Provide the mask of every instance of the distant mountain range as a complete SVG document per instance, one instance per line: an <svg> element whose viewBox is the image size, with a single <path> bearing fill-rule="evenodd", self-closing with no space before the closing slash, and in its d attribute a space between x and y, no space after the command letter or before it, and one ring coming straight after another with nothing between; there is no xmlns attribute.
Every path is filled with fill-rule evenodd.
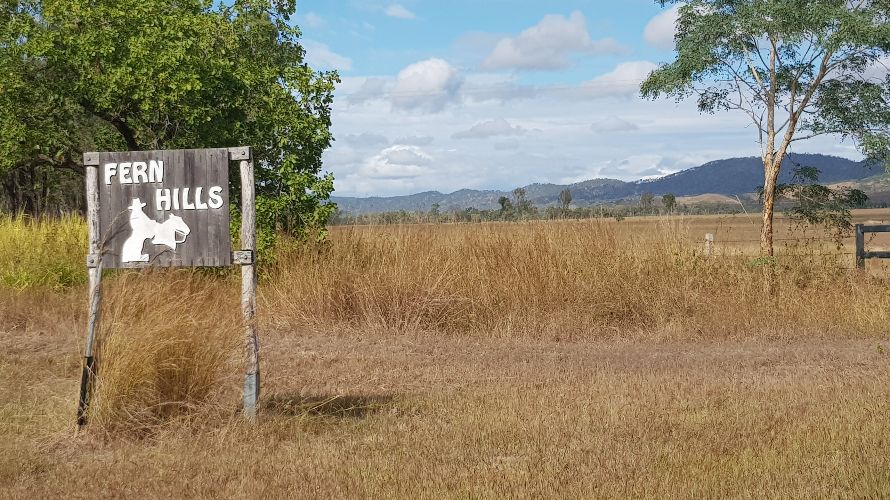
<svg viewBox="0 0 890 500"><path fill-rule="evenodd" d="M567 187L571 192L573 205L578 206L636 200L644 193L648 192L658 196L670 193L676 196L721 195L741 195L754 192L763 184L763 167L760 157L745 157L714 161L659 178L629 182L606 178L594 179L567 185L535 183L524 187L528 199L539 207L557 204L559 193ZM331 197L341 210L355 214L394 211L425 211L437 203L442 211L471 208L486 209L497 208L500 196L512 196L512 191L462 189L448 194L431 191L402 196L384 197ZM779 182L789 182L796 165L818 168L821 172L820 183L828 184L861 180L883 173L882 167L838 157L815 154L791 154L785 160Z"/></svg>

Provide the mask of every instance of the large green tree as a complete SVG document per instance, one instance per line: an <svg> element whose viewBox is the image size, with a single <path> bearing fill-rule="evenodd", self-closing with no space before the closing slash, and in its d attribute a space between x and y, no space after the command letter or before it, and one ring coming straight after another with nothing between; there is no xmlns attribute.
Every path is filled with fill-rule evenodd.
<svg viewBox="0 0 890 500"><path fill-rule="evenodd" d="M665 95L680 99L695 96L702 112L737 110L747 115L758 133L764 167L764 188L761 240L761 254L773 255L773 216L777 182L782 162L793 143L820 135L832 134L851 139L868 156L886 160L890 146L890 77L887 73L890 51L890 0L658 0L661 5L680 3L675 60L656 69L641 86L643 97L654 98Z"/></svg>
<svg viewBox="0 0 890 500"><path fill-rule="evenodd" d="M0 80L0 175L6 180L20 177L23 170L83 172L79 161L83 150L134 150L249 145L254 147L259 217L260 227L286 229L298 234L322 226L332 208L324 204L333 188L331 176L322 174L321 154L331 144L330 116L336 72L315 72L305 63L298 30L289 22L296 9L294 0L240 0L224 3L207 0L3 0L0 22L0 60L5 68ZM27 181L15 183L18 194L35 187ZM234 198L239 192L238 175L231 175Z"/></svg>

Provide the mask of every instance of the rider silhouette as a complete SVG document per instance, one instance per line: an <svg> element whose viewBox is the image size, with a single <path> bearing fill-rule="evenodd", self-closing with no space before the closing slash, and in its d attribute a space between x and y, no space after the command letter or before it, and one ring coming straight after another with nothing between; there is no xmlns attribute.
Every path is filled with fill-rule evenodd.
<svg viewBox="0 0 890 500"><path fill-rule="evenodd" d="M151 219L144 213L143 208L147 205L139 198L134 198L128 208L130 212L129 219L131 234L125 241L122 249L121 262L149 262L149 254L142 253L145 240L151 238L153 244L166 246L175 251L177 244L185 242L190 229L179 216L170 214L164 224ZM177 239L180 234L182 239Z"/></svg>

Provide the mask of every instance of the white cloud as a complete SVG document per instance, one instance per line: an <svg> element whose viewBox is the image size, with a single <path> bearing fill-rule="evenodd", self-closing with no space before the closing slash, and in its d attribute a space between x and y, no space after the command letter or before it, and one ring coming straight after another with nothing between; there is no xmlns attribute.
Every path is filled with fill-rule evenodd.
<svg viewBox="0 0 890 500"><path fill-rule="evenodd" d="M639 94L639 86L658 65L648 61L630 61L618 64L612 71L582 83L580 89L583 95L593 97L622 96L628 97Z"/></svg>
<svg viewBox="0 0 890 500"><path fill-rule="evenodd" d="M495 82L478 85L465 85L461 93L466 97L478 101L496 101L505 102L510 100L523 99L530 99L535 97L542 93L542 89L533 86L520 84L511 82Z"/></svg>
<svg viewBox="0 0 890 500"><path fill-rule="evenodd" d="M482 64L483 69L549 70L560 69L570 66L569 56L573 54L619 54L626 53L627 49L615 40L611 38L592 40L588 32L586 19L581 12L575 11L568 18L558 15L547 15L536 25L524 31L517 36L504 38L500 40Z"/></svg>
<svg viewBox="0 0 890 500"><path fill-rule="evenodd" d="M446 61L436 58L432 58L409 65L398 73L391 95L392 104L396 108L409 110L413 109L432 112L441 111L446 105L459 99L459 93L463 80L459 72Z"/></svg>
<svg viewBox="0 0 890 500"><path fill-rule="evenodd" d="M431 136L413 136L407 136L398 138L393 142L396 144L406 145L425 146L433 143L435 139Z"/></svg>
<svg viewBox="0 0 890 500"><path fill-rule="evenodd" d="M469 60L474 61L473 65L478 65L482 58L491 52L501 40L509 36L509 33L498 33L482 31L469 31L462 34L453 42L452 46L456 56Z"/></svg>
<svg viewBox="0 0 890 500"><path fill-rule="evenodd" d="M339 172L342 167L354 165L363 160L365 156L350 145L339 141L335 141L332 147L326 150L323 154L323 161L327 168L335 170Z"/></svg>
<svg viewBox="0 0 890 500"><path fill-rule="evenodd" d="M616 178L625 178L630 177L635 179L659 177L670 174L682 169L683 168L675 168L679 160L659 154L651 153L643 153L629 156L620 160L610 160L603 162L598 169L597 174L602 177Z"/></svg>
<svg viewBox="0 0 890 500"><path fill-rule="evenodd" d="M404 145L398 145L386 149L381 154L384 159L389 163L395 165L414 166L427 165L431 162L431 157L422 151L419 147Z"/></svg>
<svg viewBox="0 0 890 500"><path fill-rule="evenodd" d="M591 125L591 130L598 133L603 133L629 131L638 130L639 128L637 125L631 122L614 115L610 115L601 120Z"/></svg>
<svg viewBox="0 0 890 500"><path fill-rule="evenodd" d="M387 16L396 18L405 19L415 19L416 15L412 12L403 6L399 4L391 4L386 8L384 12Z"/></svg>
<svg viewBox="0 0 890 500"><path fill-rule="evenodd" d="M352 59L333 52L327 45L313 40L305 39L301 42L306 52L306 61L315 69L333 69L347 71L352 70Z"/></svg>
<svg viewBox="0 0 890 500"><path fill-rule="evenodd" d="M304 24L311 28L319 28L325 24L324 19L317 14L313 12L308 12L304 17Z"/></svg>
<svg viewBox="0 0 890 500"><path fill-rule="evenodd" d="M432 157L416 146L396 145L384 149L364 163L358 172L361 176L376 179L400 179L417 177L428 173L426 166L432 161Z"/></svg>
<svg viewBox="0 0 890 500"><path fill-rule="evenodd" d="M700 165L713 160L729 156L720 156L719 152L711 152L707 154L640 154L627 156L619 159L602 159L585 168L578 169L570 175L556 179L555 182L562 184L572 184L596 178L612 178L627 181L659 177Z"/></svg>
<svg viewBox="0 0 890 500"><path fill-rule="evenodd" d="M509 141L499 142L494 144L494 149L498 151L511 151L520 149L521 145L518 141L513 140Z"/></svg>
<svg viewBox="0 0 890 500"><path fill-rule="evenodd" d="M467 130L458 132L452 135L452 139L481 139L499 136L513 136L526 134L527 130L519 126L513 126L506 120L502 118L477 123Z"/></svg>
<svg viewBox="0 0 890 500"><path fill-rule="evenodd" d="M389 144L389 140L385 136L371 132L363 132L359 134L352 134L346 135L343 139L344 141L356 146L378 146L382 144Z"/></svg>
<svg viewBox="0 0 890 500"><path fill-rule="evenodd" d="M350 104L358 104L382 98L385 94L388 83L386 78L370 77L365 79L359 88L346 96L346 101ZM348 84L345 79L343 84Z"/></svg>
<svg viewBox="0 0 890 500"><path fill-rule="evenodd" d="M647 43L654 47L665 49L673 49L675 46L675 37L679 12L680 4L676 4L667 10L658 14L649 21L644 30L644 38Z"/></svg>

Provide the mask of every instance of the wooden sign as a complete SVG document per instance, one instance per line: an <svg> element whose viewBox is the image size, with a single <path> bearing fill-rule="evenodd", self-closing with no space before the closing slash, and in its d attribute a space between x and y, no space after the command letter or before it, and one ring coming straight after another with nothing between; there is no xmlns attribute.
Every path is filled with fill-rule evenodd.
<svg viewBox="0 0 890 500"><path fill-rule="evenodd" d="M227 148L98 153L99 231L103 268L158 266L227 266L232 264L231 241L229 225L229 150Z"/></svg>
<svg viewBox="0 0 890 500"><path fill-rule="evenodd" d="M84 154L89 249L86 261L89 279L89 310L77 415L78 427L85 426L95 376L98 370L95 349L101 306L101 281L103 268L159 266L224 266L234 264L241 266L241 305L244 322L244 362L243 415L251 421L256 420L260 392L259 345L256 324L256 295L257 277L255 263L256 244L255 181L251 147L229 148L124 152L90 152ZM231 252L228 176L230 162L238 162L241 188L241 207L240 250Z"/></svg>

